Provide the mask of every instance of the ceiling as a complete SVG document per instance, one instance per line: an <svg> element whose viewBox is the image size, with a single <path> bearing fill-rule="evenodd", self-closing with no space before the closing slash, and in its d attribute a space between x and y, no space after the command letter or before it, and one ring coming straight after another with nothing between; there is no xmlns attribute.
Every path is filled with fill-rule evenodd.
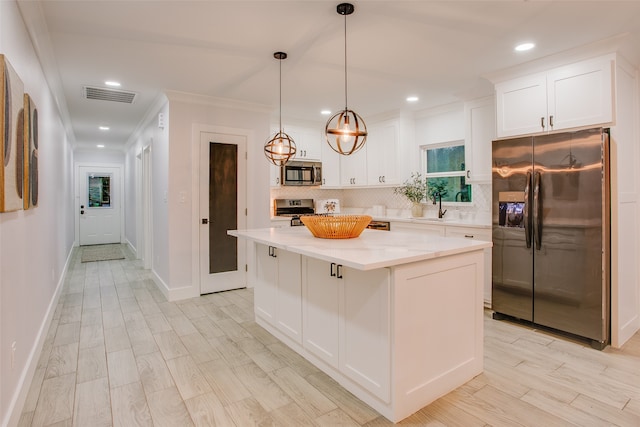
<svg viewBox="0 0 640 427"><path fill-rule="evenodd" d="M74 146L93 148L99 143L115 149L123 149L163 91L178 91L244 102L270 108L277 123L279 95L279 68L282 64L282 112L285 131L288 119L325 123L321 109L339 110L344 108L344 17L336 13L337 1L244 1L98 1L18 0L18 4L60 108ZM365 118L400 110L419 110L492 93L492 85L486 77L504 69L519 66L605 40L613 40L632 63L640 64L640 1L400 1L361 0L354 3L355 13L347 17L348 106ZM105 80L117 80L123 85L118 89L137 93L133 104L84 99L83 86L105 88ZM518 53L512 48L525 40L536 43L534 50ZM275 51L285 51L289 57L281 63L272 56ZM405 102L408 95L416 95L421 99L412 105ZM99 125L110 126L110 131L99 131Z"/></svg>

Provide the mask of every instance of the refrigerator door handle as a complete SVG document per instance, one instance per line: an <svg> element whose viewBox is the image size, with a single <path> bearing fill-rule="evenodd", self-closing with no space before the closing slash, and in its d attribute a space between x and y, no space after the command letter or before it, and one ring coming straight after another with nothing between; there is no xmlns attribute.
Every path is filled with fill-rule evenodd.
<svg viewBox="0 0 640 427"><path fill-rule="evenodd" d="M542 210L540 194L541 188L541 173L536 171L534 181L534 189L533 194L534 208L533 223L534 221L533 232L534 232L536 249L541 250L542 225Z"/></svg>
<svg viewBox="0 0 640 427"><path fill-rule="evenodd" d="M531 203L531 172L529 171L526 176L526 183L524 191L524 203L523 216L525 233L526 243L526 248L531 248L531 217L530 213Z"/></svg>

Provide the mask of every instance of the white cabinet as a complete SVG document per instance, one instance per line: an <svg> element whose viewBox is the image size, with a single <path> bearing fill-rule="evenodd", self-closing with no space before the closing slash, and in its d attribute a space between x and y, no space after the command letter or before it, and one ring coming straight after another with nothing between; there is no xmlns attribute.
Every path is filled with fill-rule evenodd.
<svg viewBox="0 0 640 427"><path fill-rule="evenodd" d="M281 168L277 166L271 164L269 167L270 174L269 178L270 186L273 187L279 187L281 184Z"/></svg>
<svg viewBox="0 0 640 427"><path fill-rule="evenodd" d="M385 402L390 402L390 351L391 347L390 334L390 275L388 269L380 269L369 271L356 270L313 258L303 257L307 272L304 278L303 335L303 347Z"/></svg>
<svg viewBox="0 0 640 427"><path fill-rule="evenodd" d="M466 173L467 183L491 183L492 177L492 142L495 137L495 106L494 97L488 97L465 103L464 109L465 119L465 151Z"/></svg>
<svg viewBox="0 0 640 427"><path fill-rule="evenodd" d="M302 314L301 255L262 244L256 244L256 280L254 292L254 298L255 314L277 328L284 334L298 343L302 343Z"/></svg>
<svg viewBox="0 0 640 427"><path fill-rule="evenodd" d="M485 228L452 226L445 226L445 235L452 237L459 237L492 242L492 233L491 229ZM490 248L483 249L485 253L484 266L484 289L483 294L485 306L491 308L492 294L492 249Z"/></svg>
<svg viewBox="0 0 640 427"><path fill-rule="evenodd" d="M313 354L333 367L338 369L339 363L339 320L338 316L339 304L339 282L335 275L336 265L313 258L304 257L302 262L306 265L305 276L303 280L304 293L303 322L304 333L303 340L303 347Z"/></svg>
<svg viewBox="0 0 640 427"><path fill-rule="evenodd" d="M367 184L370 186L379 186L400 184L400 168L398 164L400 158L401 152L399 144L399 124L397 120L389 120L389 121L373 124L369 129L366 143L367 153L367 159L366 163L367 171Z"/></svg>
<svg viewBox="0 0 640 427"><path fill-rule="evenodd" d="M284 130L286 133L293 138L296 145L297 151L295 156L295 160L321 160L321 147L322 133L321 129L292 126Z"/></svg>
<svg viewBox="0 0 640 427"><path fill-rule="evenodd" d="M340 155L330 147L330 146L324 139L321 143L322 178L322 187L340 187Z"/></svg>
<svg viewBox="0 0 640 427"><path fill-rule="evenodd" d="M348 156L340 155L340 182L342 187L367 186L367 145L366 145L358 151Z"/></svg>
<svg viewBox="0 0 640 427"><path fill-rule="evenodd" d="M545 72L510 80L496 84L496 105L497 137L504 137L572 128L593 125L607 124L613 122L614 103L612 70L613 56L607 55L557 68Z"/></svg>

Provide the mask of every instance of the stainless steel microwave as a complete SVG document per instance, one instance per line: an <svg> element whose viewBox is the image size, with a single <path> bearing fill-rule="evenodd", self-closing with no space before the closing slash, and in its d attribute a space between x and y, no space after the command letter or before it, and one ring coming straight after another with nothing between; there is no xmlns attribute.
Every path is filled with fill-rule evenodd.
<svg viewBox="0 0 640 427"><path fill-rule="evenodd" d="M317 186L322 184L322 162L315 162L291 161L281 167L281 182L287 186Z"/></svg>

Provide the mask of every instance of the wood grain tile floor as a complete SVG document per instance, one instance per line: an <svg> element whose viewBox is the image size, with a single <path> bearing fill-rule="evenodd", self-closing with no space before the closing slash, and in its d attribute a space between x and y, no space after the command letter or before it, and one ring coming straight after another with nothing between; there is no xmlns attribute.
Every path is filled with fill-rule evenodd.
<svg viewBox="0 0 640 427"><path fill-rule="evenodd" d="M392 424L254 323L252 289L225 292L172 303L167 301L128 250L126 260L80 263L81 248L77 248L22 413L19 426L174 426L383 426ZM621 350L607 348L601 352L541 331L493 320L489 311L485 312L485 373L399 423L405 426L640 426L640 333L633 337Z"/></svg>

